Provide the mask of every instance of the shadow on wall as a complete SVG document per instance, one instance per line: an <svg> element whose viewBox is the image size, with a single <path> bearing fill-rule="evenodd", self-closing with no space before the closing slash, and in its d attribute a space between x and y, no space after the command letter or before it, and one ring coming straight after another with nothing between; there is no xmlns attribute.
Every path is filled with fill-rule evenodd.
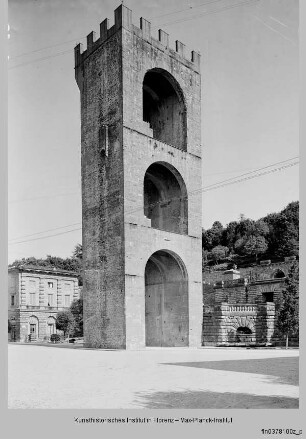
<svg viewBox="0 0 306 439"><path fill-rule="evenodd" d="M223 393L204 391L185 391L183 392L171 392L137 393L136 399L137 404L142 406L147 409L274 409L297 409L299 406L299 401L295 398L270 396L262 396L240 393L231 393L227 392Z"/></svg>

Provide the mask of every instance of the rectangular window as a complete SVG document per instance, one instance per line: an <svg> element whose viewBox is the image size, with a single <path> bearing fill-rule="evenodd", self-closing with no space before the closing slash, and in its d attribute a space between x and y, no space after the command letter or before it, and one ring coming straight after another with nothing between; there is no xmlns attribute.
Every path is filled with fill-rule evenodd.
<svg viewBox="0 0 306 439"><path fill-rule="evenodd" d="M54 283L52 282L48 282L48 288L53 288L54 287Z"/></svg>
<svg viewBox="0 0 306 439"><path fill-rule="evenodd" d="M30 293L30 305L31 305L35 306L36 304L36 293Z"/></svg>
<svg viewBox="0 0 306 439"><path fill-rule="evenodd" d="M69 307L70 305L70 295L65 295L65 306Z"/></svg>
<svg viewBox="0 0 306 439"><path fill-rule="evenodd" d="M48 294L48 306L53 306L53 294Z"/></svg>
<svg viewBox="0 0 306 439"><path fill-rule="evenodd" d="M15 304L15 295L11 295L11 306L14 306Z"/></svg>
<svg viewBox="0 0 306 439"><path fill-rule="evenodd" d="M36 281L34 280L29 280L29 289L32 291L36 290Z"/></svg>

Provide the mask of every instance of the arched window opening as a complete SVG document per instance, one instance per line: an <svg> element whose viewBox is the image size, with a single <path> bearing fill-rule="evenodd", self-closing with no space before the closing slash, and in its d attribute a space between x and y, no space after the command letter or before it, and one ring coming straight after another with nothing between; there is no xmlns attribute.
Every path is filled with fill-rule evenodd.
<svg viewBox="0 0 306 439"><path fill-rule="evenodd" d="M187 192L185 184L179 173L173 167L168 164L158 162L151 165L147 170L144 179L144 215L151 220L151 227L162 230L182 234L188 234L188 207Z"/></svg>
<svg viewBox="0 0 306 439"><path fill-rule="evenodd" d="M154 138L182 150L187 151L186 142L187 137L186 120L186 110L182 92L176 80L167 72L161 69L152 69L146 73L143 83L143 120L149 123L152 130Z"/></svg>
<svg viewBox="0 0 306 439"><path fill-rule="evenodd" d="M49 337L53 334L57 333L56 332L56 320L53 316L49 316L47 320L47 333Z"/></svg>
<svg viewBox="0 0 306 439"><path fill-rule="evenodd" d="M274 274L274 278L283 278L285 277L285 273L280 269L277 269L275 273Z"/></svg>
<svg viewBox="0 0 306 439"><path fill-rule="evenodd" d="M151 255L146 265L145 272L145 298L146 346L188 346L188 332L189 328L188 311L188 290L187 273L184 264L176 254L165 250L160 250Z"/></svg>

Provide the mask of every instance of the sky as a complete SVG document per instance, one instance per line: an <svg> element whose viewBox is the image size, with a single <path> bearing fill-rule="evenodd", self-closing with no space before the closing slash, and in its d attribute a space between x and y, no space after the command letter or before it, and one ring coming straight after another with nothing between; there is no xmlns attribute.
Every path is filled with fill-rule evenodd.
<svg viewBox="0 0 306 439"><path fill-rule="evenodd" d="M151 21L153 36L161 28L170 35L170 44L173 48L176 39L186 44L186 51L196 50L201 52L202 99L201 124L203 156L203 204L202 227L209 228L217 219L224 225L239 219L241 214L256 220L270 213L282 210L288 203L299 199L298 170L299 143L298 132L298 0L159 0L147 1L125 0L124 4L133 11L133 24L138 25L141 16ZM9 201L8 262L24 257L44 257L48 254L69 258L75 245L81 242L80 96L74 77L74 46L79 42L85 43L86 35L94 30L98 33L100 22L108 18L113 25L113 12L121 2L117 0L9 0L9 37L8 42L9 64L9 108L8 147Z"/></svg>

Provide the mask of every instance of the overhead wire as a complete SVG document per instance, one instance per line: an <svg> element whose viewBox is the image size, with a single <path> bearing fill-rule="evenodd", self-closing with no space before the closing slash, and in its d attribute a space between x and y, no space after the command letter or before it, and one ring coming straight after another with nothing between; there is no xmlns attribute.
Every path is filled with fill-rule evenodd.
<svg viewBox="0 0 306 439"><path fill-rule="evenodd" d="M294 162L292 163L287 163L282 166L268 170L268 168L273 166L273 165L269 165L258 169L254 171L229 179L189 192L186 197L173 197L159 201L151 203L132 209L126 211L125 214L126 215L132 214L149 208L153 208L160 204L165 204L163 203L186 199L190 196L203 192L207 192L213 190L219 189L224 187L244 181L259 177L297 165L300 162ZM43 237L39 237L15 242L10 242L9 245L13 245L47 238L61 235L81 230L82 226L78 228ZM287 159L287 160L275 163L274 165L276 165L288 162L293 159ZM108 218L113 218L119 215L119 212L114 214L108 215ZM257 171L265 171L259 173ZM294 159L299 158L295 157ZM65 226L61 227L64 228ZM31 235L34 236L35 234Z"/></svg>
<svg viewBox="0 0 306 439"><path fill-rule="evenodd" d="M167 13L152 17L149 19L153 20L167 16L177 14L183 12L190 11L208 5L221 2L227 0L213 0L193 6L189 6L188 8L177 10Z"/></svg>
<svg viewBox="0 0 306 439"><path fill-rule="evenodd" d="M175 24L181 23L192 20L197 19L201 17L210 15L225 11L226 10L230 10L230 9L244 5L257 3L260 0L248 0L250 1L245 1L241 2L214 10L215 11L209 11L201 14L197 14L196 16L180 19L174 21L170 21L165 23L161 23L160 26L170 25ZM158 26L154 26L152 27L156 27Z"/></svg>
<svg viewBox="0 0 306 439"><path fill-rule="evenodd" d="M32 234L24 235L19 237L13 238L10 239L9 242L21 239L28 237L30 237L41 234L53 231L58 230L65 228L70 227L81 224L79 221L78 223L74 223L67 225L59 227L46 230L39 232L34 233Z"/></svg>
<svg viewBox="0 0 306 439"><path fill-rule="evenodd" d="M18 64L18 65L13 66L9 67L9 71L10 70L23 66L35 63L41 61L49 59L63 55L63 54L72 53L70 48L69 50L68 50L51 55L33 60Z"/></svg>
<svg viewBox="0 0 306 439"><path fill-rule="evenodd" d="M82 40L87 38L85 37L81 37L83 38L78 38L55 44L50 46L46 46L35 50L19 54L9 58L11 59L9 60L13 60L17 58L33 54L44 50L48 50L53 48L73 42L74 42L77 40Z"/></svg>
<svg viewBox="0 0 306 439"><path fill-rule="evenodd" d="M260 0L249 0L231 5L225 6L213 11L209 11L203 14L199 14L195 16L165 23L161 23L160 26L168 25L196 19L200 17L221 12L224 10L232 9L233 7L237 7L246 4L255 4ZM51 55L39 58L26 62L18 64L14 66L9 67L9 70L28 65L37 62L42 61L68 53L72 53L71 49ZM59 43L55 45L44 48L38 49L34 51L23 54L17 55L10 60L14 60L15 58L27 55L64 44L69 42L65 42L63 43ZM196 6L191 9L187 8L191 10L198 7L216 3L222 0L213 0L215 1L208 2L201 5ZM178 11L176 12L168 13L170 14L178 13L183 11ZM164 14L160 16L160 17L169 15L168 14ZM78 39L81 40L87 37L82 37ZM157 25L152 27L158 27ZM70 41L75 41L74 39Z"/></svg>
<svg viewBox="0 0 306 439"><path fill-rule="evenodd" d="M193 195L197 193L209 191L254 178L287 168L298 164L298 162L282 166L278 168L263 172L259 174L254 174L260 170L263 170L276 165L284 163L297 158L296 156L295 158L276 163L241 175L239 176L215 183L211 185L189 192L189 195ZM166 25L184 22L195 19L199 17L217 13L236 7L244 5L257 3L260 0L252 0L237 3L232 5L225 6L216 10L206 12L198 15L161 24L162 25ZM59 56L71 52L71 49L65 51L27 62L10 67L10 69L16 68L25 65ZM216 0L214 1L206 2L200 5L182 10L179 10L155 17L152 19L160 18L163 16L167 16L215 3L217 3L224 0ZM43 237L39 237L28 240L15 242L10 244L16 244L56 236L81 230L81 228L74 229ZM64 44L75 41L76 40L72 40L39 49L23 54L18 55L12 58L12 59L55 47ZM81 223L73 224L53 229L46 230L46 231L24 236L22 238L30 236L33 236L51 231L76 225ZM142 206L126 212L126 214L133 213L143 209L144 207ZM147 208L162 202L158 202L144 206ZM174 198L167 200L163 200L162 203L166 201L173 201ZM84 40L85 37L79 38ZM12 240L20 239L19 237Z"/></svg>

